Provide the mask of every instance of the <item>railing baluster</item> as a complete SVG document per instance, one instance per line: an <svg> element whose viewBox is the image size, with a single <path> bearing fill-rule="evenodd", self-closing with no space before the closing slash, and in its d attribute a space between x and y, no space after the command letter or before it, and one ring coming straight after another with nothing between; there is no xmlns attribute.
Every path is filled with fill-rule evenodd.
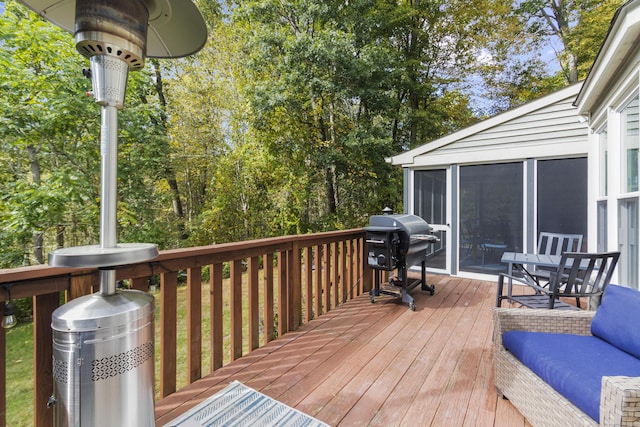
<svg viewBox="0 0 640 427"><path fill-rule="evenodd" d="M286 252L286 273L287 295L287 302L286 306L287 318L287 332L293 331L297 329L294 325L294 305L295 301L294 296L294 290L296 285L294 282L292 271L293 272L292 266L293 264L293 253L292 248Z"/></svg>
<svg viewBox="0 0 640 427"><path fill-rule="evenodd" d="M347 266L347 246L345 241L340 241L340 250L341 256L340 267L341 275L340 273L341 287L341 302L343 303L347 301L347 288L348 284L347 277L348 273Z"/></svg>
<svg viewBox="0 0 640 427"><path fill-rule="evenodd" d="M259 347L259 282L258 278L259 264L259 260L257 256L248 258L248 284L249 302L248 313L249 331L249 350L252 351Z"/></svg>
<svg viewBox="0 0 640 427"><path fill-rule="evenodd" d="M230 307L231 311L230 315L231 319L231 361L236 360L242 357L242 349L243 345L242 338L242 264L241 260L231 260L230 277L230 286L231 298Z"/></svg>
<svg viewBox="0 0 640 427"><path fill-rule="evenodd" d="M363 253L364 243L363 239L356 239L356 253L355 251L357 269L356 270L356 276L354 279L358 285L358 295L362 295L364 291L364 282L362 279L362 274L364 270L364 258L362 254Z"/></svg>
<svg viewBox="0 0 640 427"><path fill-rule="evenodd" d="M219 263L210 265L210 320L211 324L210 331L210 354L211 352L210 369L211 372L223 366L223 294L222 290L223 286L223 268L222 264Z"/></svg>
<svg viewBox="0 0 640 427"><path fill-rule="evenodd" d="M165 397L176 391L176 382L177 370L176 365L177 359L176 355L177 351L177 272L171 271L161 274L160 292L161 296L161 328L160 387L160 396Z"/></svg>
<svg viewBox="0 0 640 427"><path fill-rule="evenodd" d="M318 318L322 313L322 248L321 244L314 247L315 251L315 255L314 259L315 269L315 280L314 303L314 313L313 318Z"/></svg>
<svg viewBox="0 0 640 427"><path fill-rule="evenodd" d="M273 267L274 257L270 252L269 254L264 255L263 265L264 307L264 313L263 317L264 325L264 344L266 344L272 340L274 336L274 271Z"/></svg>
<svg viewBox="0 0 640 427"><path fill-rule="evenodd" d="M323 289L323 297L324 313L328 313L331 308L331 269L330 246L329 244L323 244L323 264L324 268Z"/></svg>
<svg viewBox="0 0 640 427"><path fill-rule="evenodd" d="M282 337L285 333L289 331L287 322L288 318L288 312L287 308L288 300L287 267L287 255L286 251L280 251L278 254L278 281L279 285L278 294L278 336Z"/></svg>
<svg viewBox="0 0 640 427"><path fill-rule="evenodd" d="M312 247L308 246L304 248L305 268L305 287L306 291L305 300L305 322L309 322L312 318L313 308L313 252Z"/></svg>
<svg viewBox="0 0 640 427"><path fill-rule="evenodd" d="M295 242L291 252L290 250L291 263L289 284L292 288L292 298L291 307L293 314L291 328L293 330L297 330L302 323L302 257L302 252L300 247Z"/></svg>
<svg viewBox="0 0 640 427"><path fill-rule="evenodd" d="M202 377L202 276L201 268L189 268L187 271L187 337L188 344L187 349L187 361L188 383L191 383Z"/></svg>
<svg viewBox="0 0 640 427"><path fill-rule="evenodd" d="M336 242L331 243L332 267L332 298L333 296L332 303L333 308L336 308L339 304L339 244L340 243Z"/></svg>

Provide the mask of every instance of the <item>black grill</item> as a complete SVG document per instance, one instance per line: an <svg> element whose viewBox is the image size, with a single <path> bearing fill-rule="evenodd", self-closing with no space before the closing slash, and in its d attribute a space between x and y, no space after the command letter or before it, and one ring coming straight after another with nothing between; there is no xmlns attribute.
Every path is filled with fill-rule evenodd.
<svg viewBox="0 0 640 427"><path fill-rule="evenodd" d="M439 240L432 233L432 227L422 218L414 215L400 214L393 214L390 208L386 208L383 214L370 217L369 226L365 227L366 235L368 267L374 269L375 287L370 293L371 301L375 302L375 297L384 294L401 297L403 303L408 303L411 310L415 310L415 305L413 299L407 292L418 285L422 285L422 290L428 291L433 295L435 291L435 286L426 284L426 259L428 246ZM381 286L380 281L381 272L397 270L397 275L391 275L388 286ZM420 266L421 278L409 281L407 274L411 266Z"/></svg>

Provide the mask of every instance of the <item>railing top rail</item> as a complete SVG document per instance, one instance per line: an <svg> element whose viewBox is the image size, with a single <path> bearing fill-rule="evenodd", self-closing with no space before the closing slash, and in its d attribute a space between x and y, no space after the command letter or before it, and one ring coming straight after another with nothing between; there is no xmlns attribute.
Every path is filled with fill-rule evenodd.
<svg viewBox="0 0 640 427"><path fill-rule="evenodd" d="M171 271L229 261L283 251L291 250L294 246L298 248L359 238L364 236L363 228L346 230L277 237L196 247L174 249L161 251L158 257L150 261L129 265L117 270L118 280L136 277L141 277ZM64 290L70 276L74 276L96 274L97 269L85 269L53 267L46 265L39 265L6 269L0 269L0 284L14 283L12 290L12 298L19 298ZM5 292L0 292L0 302L6 300L7 296Z"/></svg>

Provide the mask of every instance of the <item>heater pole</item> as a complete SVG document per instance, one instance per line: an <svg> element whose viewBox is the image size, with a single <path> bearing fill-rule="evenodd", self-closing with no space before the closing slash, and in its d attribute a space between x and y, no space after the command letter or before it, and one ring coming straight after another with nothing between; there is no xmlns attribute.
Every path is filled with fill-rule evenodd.
<svg viewBox="0 0 640 427"><path fill-rule="evenodd" d="M117 244L116 222L117 194L117 146L118 112L116 108L112 106L102 106L102 113L101 140L101 206L100 229L100 248L114 248Z"/></svg>
<svg viewBox="0 0 640 427"><path fill-rule="evenodd" d="M105 249L117 247L117 147L118 111L115 106L107 105L102 107L101 120L101 195L100 218L100 248ZM115 294L117 289L115 269L101 269L100 274L100 294L105 295Z"/></svg>

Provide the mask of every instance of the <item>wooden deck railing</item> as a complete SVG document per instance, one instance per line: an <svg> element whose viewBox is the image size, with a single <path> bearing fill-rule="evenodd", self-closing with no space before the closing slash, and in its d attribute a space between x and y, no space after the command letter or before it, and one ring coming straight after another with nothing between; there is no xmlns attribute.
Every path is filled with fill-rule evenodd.
<svg viewBox="0 0 640 427"><path fill-rule="evenodd" d="M132 289L148 290L151 276L160 277L159 305L160 315L154 320L160 336L160 374L156 378L159 397L165 397L177 391L178 355L183 349L177 346L178 301L177 294L181 276L186 272L187 384L220 367L227 361L243 357L243 349L253 350L273 339L277 330L278 337L295 330L303 323L370 289L373 275L365 266L364 249L364 231L353 230L301 235L164 251L154 260L125 266L117 270L117 280L125 280ZM39 427L53 425L53 416L46 404L53 390L51 315L63 299L69 300L98 290L98 271L37 266L5 270L0 270L0 285L11 284L12 299L33 297L34 357L34 395L33 402L34 424ZM204 268L208 268L209 292L209 344L210 361L208 367L203 367L203 343L202 274ZM225 355L223 343L223 269L229 266L230 315L230 354ZM0 427L6 427L6 339L4 330L0 330ZM8 295L0 289L0 306L4 305ZM243 306L248 314L243 317Z"/></svg>

